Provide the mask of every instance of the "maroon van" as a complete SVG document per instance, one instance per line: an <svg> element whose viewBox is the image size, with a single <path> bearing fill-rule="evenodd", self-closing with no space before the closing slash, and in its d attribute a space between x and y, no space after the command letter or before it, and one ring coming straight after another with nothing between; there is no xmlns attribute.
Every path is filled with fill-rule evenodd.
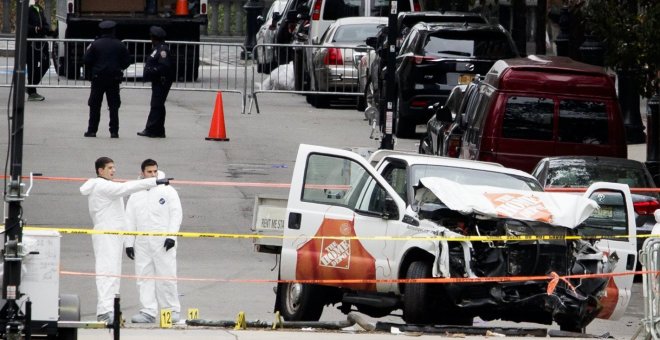
<svg viewBox="0 0 660 340"><path fill-rule="evenodd" d="M467 129L462 137L460 158L464 158L501 163L505 166L530 172L541 158L552 156L575 155L605 156L627 158L627 149L624 126L616 94L614 81L602 68L577 62L565 57L539 56L496 61L479 87L476 101L467 115Z"/></svg>

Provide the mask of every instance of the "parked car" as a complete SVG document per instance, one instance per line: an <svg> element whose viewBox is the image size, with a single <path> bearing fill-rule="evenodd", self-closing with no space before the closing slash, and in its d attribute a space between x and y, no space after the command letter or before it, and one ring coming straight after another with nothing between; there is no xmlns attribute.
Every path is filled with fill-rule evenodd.
<svg viewBox="0 0 660 340"><path fill-rule="evenodd" d="M427 127L426 132L420 140L419 147L419 153L424 154L439 155L443 144L443 137L453 123L461 113L461 105L465 99L465 95L468 85L457 85L451 92L446 102L441 105L438 103L434 104L434 114L427 123Z"/></svg>
<svg viewBox="0 0 660 340"><path fill-rule="evenodd" d="M401 138L414 136L416 125L425 124L433 113L427 108L435 102L444 102L455 85L470 83L477 74L485 74L497 60L518 57L518 53L509 33L500 25L469 23L437 23L433 24L417 23L403 42L396 61L396 88L398 107L395 126L395 135Z"/></svg>
<svg viewBox="0 0 660 340"><path fill-rule="evenodd" d="M265 18L262 16L257 16L257 21L260 26L260 28L256 34L256 44L275 44L276 40L277 26L282 16L282 13L286 5L288 0L274 0ZM276 64L274 49L272 46L265 46L262 48L257 48L255 51L255 55L253 58L257 64L257 72L270 72L272 66Z"/></svg>
<svg viewBox="0 0 660 340"><path fill-rule="evenodd" d="M389 0L310 0L313 1L309 14L309 25L306 45L313 45L318 44L321 40L321 36L333 22L341 18L350 17L370 17L374 16L379 17L387 17L389 8ZM312 53L313 49L309 48L304 48L302 57L297 55L294 61L294 74L299 78L295 81L299 89L309 89L313 84L309 79L313 70L311 67ZM422 11L424 9L418 0L406 0L399 3L398 11Z"/></svg>
<svg viewBox="0 0 660 340"><path fill-rule="evenodd" d="M340 93L345 92L356 92L358 87L358 74L357 63L366 52L365 41L367 37L372 36L378 31L378 26L387 23L387 17L349 17L339 19L331 25L321 38L318 49L313 50L311 67L312 71L311 75L312 89L316 91ZM310 95L312 106L319 107L327 106L329 95ZM362 49L356 48L362 45Z"/></svg>
<svg viewBox="0 0 660 340"><path fill-rule="evenodd" d="M359 66L360 72L360 93L365 93L357 107L358 111L364 111L367 106L377 107L380 90L384 78L385 58L381 58L380 53L377 52L383 45L387 38L387 27L385 26L374 39L370 45L374 48L369 51L368 55L364 57ZM397 19L397 49L401 46L401 42L409 32L411 27L420 22L432 23L443 22L474 23L487 23L487 19L477 13L448 11L428 11L416 12L413 11L409 12L399 12Z"/></svg>
<svg viewBox="0 0 660 340"><path fill-rule="evenodd" d="M546 188L563 188L586 187L595 182L610 182L627 184L631 188L656 188L654 182L644 163L634 160L619 158L588 156L562 156L544 158L539 162L531 173ZM647 193L633 193L632 197L638 234L650 234L656 222L654 215L655 210L660 208L659 193L649 192ZM644 239L638 239L637 249L641 250Z"/></svg>
<svg viewBox="0 0 660 340"><path fill-rule="evenodd" d="M544 157L571 155L605 156L627 158L625 131L613 80L602 68L577 62L565 57L541 56L498 61L485 76L485 80L479 85L475 106L467 112L467 127L461 141L461 158L496 162L514 168L529 172Z"/></svg>

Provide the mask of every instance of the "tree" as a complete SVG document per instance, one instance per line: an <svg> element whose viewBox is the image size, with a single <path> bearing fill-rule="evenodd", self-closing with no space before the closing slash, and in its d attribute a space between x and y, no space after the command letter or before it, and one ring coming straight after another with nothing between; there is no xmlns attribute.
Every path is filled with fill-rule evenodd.
<svg viewBox="0 0 660 340"><path fill-rule="evenodd" d="M657 35L660 30L660 1L656 0L588 0L585 7L585 26L592 30L594 35L601 39L605 47L605 64L613 69L628 71L636 78L638 85L638 93L647 98L653 95L659 88L660 54L660 40Z"/></svg>

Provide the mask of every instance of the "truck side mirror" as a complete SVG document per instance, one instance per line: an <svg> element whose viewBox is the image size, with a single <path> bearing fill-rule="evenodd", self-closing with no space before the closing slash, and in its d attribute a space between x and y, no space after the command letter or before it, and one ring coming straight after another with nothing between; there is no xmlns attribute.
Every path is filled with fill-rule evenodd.
<svg viewBox="0 0 660 340"><path fill-rule="evenodd" d="M366 44L371 47L375 49L376 49L378 44L378 40L377 37L368 37L366 40Z"/></svg>
<svg viewBox="0 0 660 340"><path fill-rule="evenodd" d="M437 121L444 122L451 122L452 120L451 112L448 107L442 106L436 110L435 116Z"/></svg>
<svg viewBox="0 0 660 340"><path fill-rule="evenodd" d="M399 216L399 211L395 201L394 200L391 196L387 195L385 198L385 203L383 215L383 218L389 220L398 220Z"/></svg>

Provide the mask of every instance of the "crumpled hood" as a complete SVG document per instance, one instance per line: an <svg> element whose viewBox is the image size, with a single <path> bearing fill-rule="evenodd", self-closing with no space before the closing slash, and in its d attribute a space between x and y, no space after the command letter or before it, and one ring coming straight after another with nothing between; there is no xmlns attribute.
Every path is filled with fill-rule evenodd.
<svg viewBox="0 0 660 340"><path fill-rule="evenodd" d="M105 179L99 178L89 178L80 188L80 190L81 194L86 196L91 194L91 193L98 182L100 180L104 180L105 182Z"/></svg>
<svg viewBox="0 0 660 340"><path fill-rule="evenodd" d="M596 202L582 196L563 193L557 193L526 191L487 186L481 186L463 185L447 179L434 177L420 178L420 183L427 188L444 204L450 209L465 214L475 213L495 218L509 218L521 220L541 222L573 229L589 217L594 210L600 208Z"/></svg>

